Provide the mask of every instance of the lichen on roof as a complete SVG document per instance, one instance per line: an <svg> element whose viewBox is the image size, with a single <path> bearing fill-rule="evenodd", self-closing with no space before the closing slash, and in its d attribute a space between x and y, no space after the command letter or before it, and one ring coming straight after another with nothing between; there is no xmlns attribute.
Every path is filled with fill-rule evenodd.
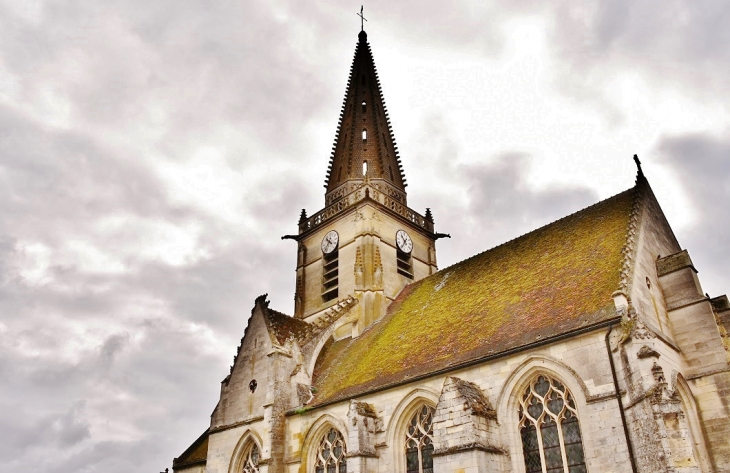
<svg viewBox="0 0 730 473"><path fill-rule="evenodd" d="M207 460L208 443L209 435L209 431L207 430L199 437L177 458L173 459L173 465L174 469L181 469L185 467L190 466L204 462Z"/></svg>
<svg viewBox="0 0 730 473"><path fill-rule="evenodd" d="M313 383L318 390L314 405L340 399L490 355L502 352L605 321L616 316L611 295L619 285L624 246L635 192L634 188L454 265L406 287L391 305L383 319L354 339L342 340L328 345L323 351L315 369Z"/></svg>
<svg viewBox="0 0 730 473"><path fill-rule="evenodd" d="M303 321L274 310L267 307L264 312L266 324L271 334L275 337L278 344L283 345L289 339L295 339L300 340L311 328L309 324Z"/></svg>

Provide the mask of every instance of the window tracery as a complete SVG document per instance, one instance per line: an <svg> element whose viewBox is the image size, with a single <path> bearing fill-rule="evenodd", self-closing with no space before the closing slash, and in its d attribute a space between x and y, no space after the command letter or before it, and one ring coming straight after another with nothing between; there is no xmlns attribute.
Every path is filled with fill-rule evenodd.
<svg viewBox="0 0 730 473"><path fill-rule="evenodd" d="M260 457L259 450L256 444L253 444L252 448L247 452L243 465L242 473L259 473L259 463Z"/></svg>
<svg viewBox="0 0 730 473"><path fill-rule="evenodd" d="M525 390L520 401L519 414L519 426L522 440L524 459L527 473L587 473L581 436L574 399L568 389L558 381L545 375L537 375Z"/></svg>
<svg viewBox="0 0 730 473"><path fill-rule="evenodd" d="M346 446L342 435L336 429L331 428L323 437L317 450L315 465L315 473L346 473Z"/></svg>
<svg viewBox="0 0 730 473"><path fill-rule="evenodd" d="M430 407L425 405L414 414L407 427L405 447L406 453L406 469L407 473L433 473L433 427L432 423L434 410Z"/></svg>

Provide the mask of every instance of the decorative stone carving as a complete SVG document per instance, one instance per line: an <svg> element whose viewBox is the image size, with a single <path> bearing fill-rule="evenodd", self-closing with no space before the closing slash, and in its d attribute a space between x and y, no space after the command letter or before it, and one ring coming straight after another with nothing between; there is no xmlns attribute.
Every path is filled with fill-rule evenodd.
<svg viewBox="0 0 730 473"><path fill-rule="evenodd" d="M660 354L655 350L647 345L643 345L639 350L637 353L637 358L642 359L648 358L651 357L659 358Z"/></svg>
<svg viewBox="0 0 730 473"><path fill-rule="evenodd" d="M627 231L626 242L622 250L623 259L624 259L620 273L620 278L619 289L625 293L629 293L629 287L633 272L635 253L636 255L636 241L640 218L644 205L644 193L643 186L639 186L637 181L637 186L633 198L631 214Z"/></svg>
<svg viewBox="0 0 730 473"><path fill-rule="evenodd" d="M375 289L382 289L383 283L383 269L380 252L378 245L375 248L374 262L374 266L373 283Z"/></svg>
<svg viewBox="0 0 730 473"><path fill-rule="evenodd" d="M371 404L351 399L347 416L349 421L348 424L348 441L349 448L348 457L377 457L375 446L375 442L376 428L378 424L378 417L375 408Z"/></svg>
<svg viewBox="0 0 730 473"><path fill-rule="evenodd" d="M631 338L639 340L648 340L656 338L656 334L647 327L640 319L636 319L633 329L631 333Z"/></svg>
<svg viewBox="0 0 730 473"><path fill-rule="evenodd" d="M354 270L355 279L355 283L356 287L362 287L364 284L364 269L362 253L361 247L357 247L356 252Z"/></svg>
<svg viewBox="0 0 730 473"><path fill-rule="evenodd" d="M297 386L297 396L299 401L299 405L304 406L311 402L314 397L310 386L304 384L298 383Z"/></svg>
<svg viewBox="0 0 730 473"><path fill-rule="evenodd" d="M359 303L359 299L350 294L349 296L341 300L326 311L316 320L311 323L307 333L302 334L301 339L301 345L304 346L320 333L341 317L350 311L353 307Z"/></svg>

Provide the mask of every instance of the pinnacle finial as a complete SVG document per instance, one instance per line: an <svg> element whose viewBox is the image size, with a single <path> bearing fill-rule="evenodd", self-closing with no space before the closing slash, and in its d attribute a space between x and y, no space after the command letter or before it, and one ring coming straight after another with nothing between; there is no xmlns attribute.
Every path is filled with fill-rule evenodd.
<svg viewBox="0 0 730 473"><path fill-rule="evenodd" d="M424 218L429 221L429 222L434 223L433 216L430 208L426 208L426 212Z"/></svg>
<svg viewBox="0 0 730 473"><path fill-rule="evenodd" d="M634 154L633 158L636 164L638 172L638 176L643 178L644 176L641 166L641 163L639 159L637 154Z"/></svg>
<svg viewBox="0 0 730 473"><path fill-rule="evenodd" d="M364 18L363 12L364 8L362 4L361 7L360 13L356 14L361 18L361 32L364 32L364 21L366 21L368 20Z"/></svg>

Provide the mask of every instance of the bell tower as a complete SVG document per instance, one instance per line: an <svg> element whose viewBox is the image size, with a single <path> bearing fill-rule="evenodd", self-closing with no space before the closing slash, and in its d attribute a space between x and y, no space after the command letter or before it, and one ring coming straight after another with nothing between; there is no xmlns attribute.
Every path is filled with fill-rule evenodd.
<svg viewBox="0 0 730 473"><path fill-rule="evenodd" d="M335 332L336 339L355 336L381 317L390 303L405 286L436 271L435 240L443 235L435 234L433 219L429 210L423 216L407 206L406 181L391 128L366 32L360 31L325 183L325 207L309 217L303 209L300 217L298 235L290 237L298 241L295 302L295 317L314 323L323 313L343 300L357 301L348 314L347 322Z"/></svg>

